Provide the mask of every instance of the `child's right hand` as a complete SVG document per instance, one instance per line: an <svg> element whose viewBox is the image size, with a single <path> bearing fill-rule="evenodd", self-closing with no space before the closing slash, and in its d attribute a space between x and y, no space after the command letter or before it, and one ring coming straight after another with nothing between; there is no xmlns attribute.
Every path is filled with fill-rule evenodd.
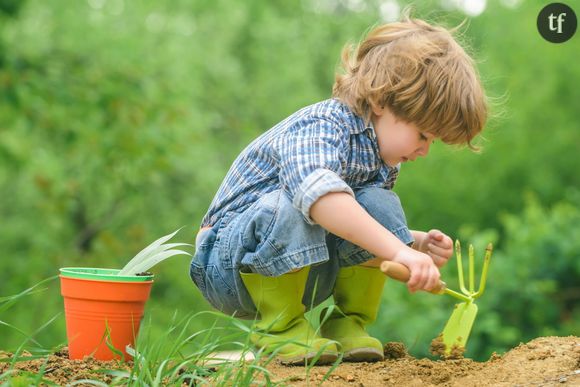
<svg viewBox="0 0 580 387"><path fill-rule="evenodd" d="M440 277L440 273L430 256L406 246L398 252L392 260L407 266L411 274L409 281L407 282L407 286L410 292L413 293L419 290L430 291L439 285Z"/></svg>

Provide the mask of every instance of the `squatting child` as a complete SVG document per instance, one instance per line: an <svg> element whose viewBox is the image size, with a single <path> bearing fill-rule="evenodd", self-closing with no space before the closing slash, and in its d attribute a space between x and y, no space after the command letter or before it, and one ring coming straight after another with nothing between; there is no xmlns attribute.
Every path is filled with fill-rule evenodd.
<svg viewBox="0 0 580 387"><path fill-rule="evenodd" d="M318 356L317 364L333 363L342 352L344 361L376 361L383 358L383 347L380 341L368 335L364 328L376 319L385 279L378 267L385 260L401 263L410 270L409 291L430 290L439 282L439 269L452 256L452 239L439 230L415 231L408 228L399 198L392 190L402 164L427 155L431 144L436 139L448 144L464 144L474 149L472 141L483 129L487 116L486 98L473 62L447 29L405 16L401 21L377 27L354 49L346 47L343 53L343 71L336 76L331 98L299 110L264 133L246 147L233 163L202 221L190 270L191 277L205 298L217 309L240 318L260 318L251 339L254 345L267 351L276 351L282 361L289 364L301 364ZM317 305L332 296L336 307L330 308L319 331L315 331L304 317L305 308ZM428 191L415 194L427 196Z"/></svg>

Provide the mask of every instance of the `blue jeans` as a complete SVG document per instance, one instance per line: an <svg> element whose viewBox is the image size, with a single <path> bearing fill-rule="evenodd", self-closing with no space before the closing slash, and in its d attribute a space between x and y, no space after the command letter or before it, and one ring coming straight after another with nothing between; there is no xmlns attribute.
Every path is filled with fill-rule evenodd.
<svg viewBox="0 0 580 387"><path fill-rule="evenodd" d="M308 224L284 192L277 190L262 197L242 213L229 212L215 225L199 234L196 241L196 250L190 266L190 276L205 298L217 309L227 314L242 318L253 318L256 313L255 307L241 279L240 272L252 272L267 276L278 276L306 266L311 267L302 302L307 308L320 304L332 294L338 270L342 267L358 265L375 257L369 252L328 232L320 226ZM398 197L393 191L372 187L355 191L356 199L367 212L405 244L414 242Z"/></svg>

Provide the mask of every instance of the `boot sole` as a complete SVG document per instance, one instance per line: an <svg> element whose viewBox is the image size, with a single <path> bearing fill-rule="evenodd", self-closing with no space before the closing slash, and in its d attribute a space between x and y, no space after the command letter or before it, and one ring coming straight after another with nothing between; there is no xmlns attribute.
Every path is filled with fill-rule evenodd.
<svg viewBox="0 0 580 387"><path fill-rule="evenodd" d="M334 363L338 358L338 353L330 352L323 352L318 358L315 363L313 362L318 354L317 352L313 352L306 354L289 358L279 358L281 364L288 366L302 366L307 363L310 365L326 365Z"/></svg>
<svg viewBox="0 0 580 387"><path fill-rule="evenodd" d="M344 353L343 361L350 362L375 362L384 360L384 354L380 351L378 349L369 347L370 348L357 348L350 351Z"/></svg>

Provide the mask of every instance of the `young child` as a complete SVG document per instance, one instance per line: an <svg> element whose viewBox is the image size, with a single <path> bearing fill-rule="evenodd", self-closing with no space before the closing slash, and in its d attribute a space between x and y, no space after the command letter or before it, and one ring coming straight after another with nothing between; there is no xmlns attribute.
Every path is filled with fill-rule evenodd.
<svg viewBox="0 0 580 387"><path fill-rule="evenodd" d="M332 98L301 109L257 138L235 160L204 217L196 241L196 252L191 263L190 276L208 301L217 309L240 318L260 318L251 342L266 351L275 351L286 364L300 364L315 359L319 365L335 361L340 351L344 361L375 361L383 359L383 347L380 341L368 335L364 328L376 319L386 276L377 268L385 260L401 263L410 269L409 291L430 290L439 282L439 268L452 256L452 239L440 231L409 231L399 199L392 189L402 164L427 155L432 141L439 139L448 144L466 144L473 149L472 141L484 126L487 116L486 99L472 60L446 29L406 16L400 21L373 29L350 57L348 46L343 53L344 73L336 76ZM315 331L304 317L305 309L319 304L332 295L336 304L325 317L320 332Z"/></svg>

